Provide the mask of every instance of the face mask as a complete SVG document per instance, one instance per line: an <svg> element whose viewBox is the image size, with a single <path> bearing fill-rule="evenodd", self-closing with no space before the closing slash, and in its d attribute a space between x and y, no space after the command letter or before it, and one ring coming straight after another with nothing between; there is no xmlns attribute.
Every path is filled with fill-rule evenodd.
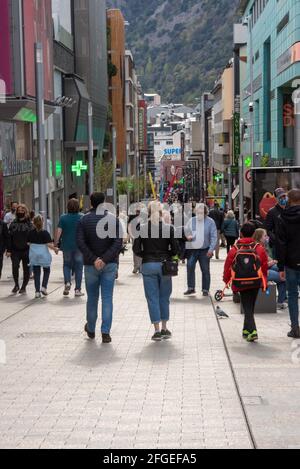
<svg viewBox="0 0 300 469"><path fill-rule="evenodd" d="M18 219L22 219L25 218L25 213L21 213L19 211L16 215Z"/></svg>
<svg viewBox="0 0 300 469"><path fill-rule="evenodd" d="M282 199L280 200L280 204L282 207L286 207L288 204L288 200L286 199Z"/></svg>

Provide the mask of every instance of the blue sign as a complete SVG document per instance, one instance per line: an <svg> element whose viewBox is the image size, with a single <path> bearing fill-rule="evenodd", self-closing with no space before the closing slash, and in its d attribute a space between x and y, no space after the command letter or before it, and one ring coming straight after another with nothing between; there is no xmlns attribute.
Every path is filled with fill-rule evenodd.
<svg viewBox="0 0 300 469"><path fill-rule="evenodd" d="M181 153L181 148L171 148L169 149L165 149L164 151L164 155L180 155Z"/></svg>

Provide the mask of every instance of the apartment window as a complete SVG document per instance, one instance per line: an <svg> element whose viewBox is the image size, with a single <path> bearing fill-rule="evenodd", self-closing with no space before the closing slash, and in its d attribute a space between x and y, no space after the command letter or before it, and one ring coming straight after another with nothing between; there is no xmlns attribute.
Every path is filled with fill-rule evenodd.
<svg viewBox="0 0 300 469"><path fill-rule="evenodd" d="M289 14L288 12L280 22L277 27L277 35L280 34L280 33L285 27L289 22Z"/></svg>

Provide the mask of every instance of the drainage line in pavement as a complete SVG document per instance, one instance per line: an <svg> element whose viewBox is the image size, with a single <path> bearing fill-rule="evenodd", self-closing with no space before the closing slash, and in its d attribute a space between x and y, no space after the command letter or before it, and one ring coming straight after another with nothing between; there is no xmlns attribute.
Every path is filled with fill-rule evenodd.
<svg viewBox="0 0 300 469"><path fill-rule="evenodd" d="M30 303L20 310L19 310L6 318L0 321L0 325L17 315L21 313L30 307L35 304L36 300L30 300ZM59 287L58 287L49 293L48 297L63 287L61 286Z"/></svg>
<svg viewBox="0 0 300 469"><path fill-rule="evenodd" d="M215 305L213 299L210 294L210 298L219 329L222 339L227 357L235 385L240 402L246 423L249 434L253 447L253 449L258 449L258 448L255 437L253 433L248 415L244 404L240 389L238 382L229 351L223 331L221 327L219 318L218 317Z"/></svg>

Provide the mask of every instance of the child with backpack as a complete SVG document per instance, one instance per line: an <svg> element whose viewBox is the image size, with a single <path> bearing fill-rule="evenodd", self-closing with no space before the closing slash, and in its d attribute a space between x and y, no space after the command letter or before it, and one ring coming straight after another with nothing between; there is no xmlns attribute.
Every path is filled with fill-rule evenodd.
<svg viewBox="0 0 300 469"><path fill-rule="evenodd" d="M224 271L224 281L227 285L231 285L232 289L234 293L240 293L242 307L244 311L245 317L243 336L248 342L254 342L258 340L258 335L254 315L255 306L258 294L260 289L266 290L267 286L268 264L268 257L265 248L253 239L256 228L253 224L248 222L243 225L241 229L241 237L230 251L226 260Z"/></svg>

